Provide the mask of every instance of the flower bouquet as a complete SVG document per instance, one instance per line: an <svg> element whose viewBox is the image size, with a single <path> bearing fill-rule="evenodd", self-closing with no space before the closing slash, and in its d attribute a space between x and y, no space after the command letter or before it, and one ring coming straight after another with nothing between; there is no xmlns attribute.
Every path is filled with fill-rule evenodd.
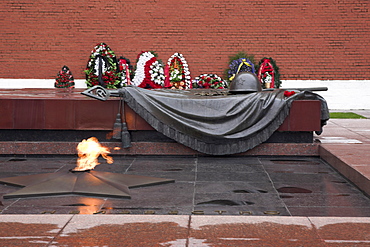
<svg viewBox="0 0 370 247"><path fill-rule="evenodd" d="M215 74L202 74L194 79L193 82L193 88L216 89L223 89L227 88L227 84L222 78Z"/></svg>

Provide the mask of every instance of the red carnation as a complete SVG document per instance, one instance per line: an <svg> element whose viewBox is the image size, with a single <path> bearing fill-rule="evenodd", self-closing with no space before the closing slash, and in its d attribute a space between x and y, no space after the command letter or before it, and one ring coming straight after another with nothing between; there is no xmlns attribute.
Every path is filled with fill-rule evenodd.
<svg viewBox="0 0 370 247"><path fill-rule="evenodd" d="M289 97L295 94L295 91L284 91L284 95L285 97Z"/></svg>

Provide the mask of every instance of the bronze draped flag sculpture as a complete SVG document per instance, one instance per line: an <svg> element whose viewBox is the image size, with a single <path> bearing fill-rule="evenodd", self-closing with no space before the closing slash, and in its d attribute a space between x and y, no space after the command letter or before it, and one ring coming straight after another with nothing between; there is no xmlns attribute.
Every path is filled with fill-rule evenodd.
<svg viewBox="0 0 370 247"><path fill-rule="evenodd" d="M321 96L310 91L303 90L289 97L284 94L284 89L267 90L246 94L228 94L228 90L210 90L207 94L203 94L198 90L171 90L161 89L149 90L137 87L126 87L115 90L108 90L99 86L84 90L83 94L100 100L106 100L110 97L122 97L126 104L151 125L155 130L180 143L202 153L214 155L226 155L244 152L255 147L268 139L279 127L288 115L291 104L294 100L304 99L321 100L321 117L323 125L329 118L328 108L326 102Z"/></svg>

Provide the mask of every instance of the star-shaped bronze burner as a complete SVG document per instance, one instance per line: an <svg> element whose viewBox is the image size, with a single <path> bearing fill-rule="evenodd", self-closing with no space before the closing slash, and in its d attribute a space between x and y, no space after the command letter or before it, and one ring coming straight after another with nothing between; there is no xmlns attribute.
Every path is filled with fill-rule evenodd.
<svg viewBox="0 0 370 247"><path fill-rule="evenodd" d="M18 198L36 197L45 196L70 195L97 196L102 197L131 198L129 188L148 186L174 182L174 179L167 179L133 175L96 171L88 170L90 171L74 171L49 173L3 178L0 179L0 183L24 187L17 191L3 195L3 199Z"/></svg>

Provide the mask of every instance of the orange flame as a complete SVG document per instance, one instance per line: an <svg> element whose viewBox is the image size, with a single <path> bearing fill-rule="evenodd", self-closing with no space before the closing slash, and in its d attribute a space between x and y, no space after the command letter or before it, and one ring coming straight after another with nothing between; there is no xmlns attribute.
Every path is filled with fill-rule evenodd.
<svg viewBox="0 0 370 247"><path fill-rule="evenodd" d="M77 147L78 155L79 157L77 161L77 166L72 170L77 171L81 171L90 170L95 168L95 166L99 165L98 160L99 155L100 155L105 159L106 159L108 164L112 164L113 162L113 158L109 156L110 152L108 148L101 145L96 137L90 137L92 138L81 140L83 141L79 143Z"/></svg>

